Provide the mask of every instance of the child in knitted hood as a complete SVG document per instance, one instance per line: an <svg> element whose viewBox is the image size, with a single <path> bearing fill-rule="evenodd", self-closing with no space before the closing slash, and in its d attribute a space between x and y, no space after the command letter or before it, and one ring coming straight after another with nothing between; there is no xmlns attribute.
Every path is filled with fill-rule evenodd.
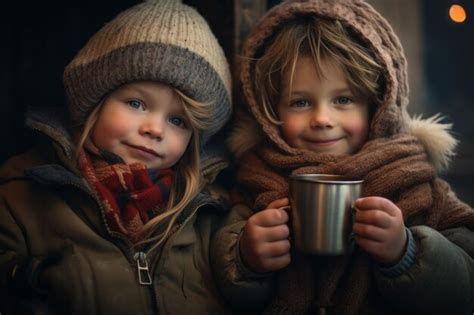
<svg viewBox="0 0 474 315"><path fill-rule="evenodd" d="M236 308L262 311L271 314L341 314L442 313L469 314L474 308L474 210L456 197L447 183L437 176L437 170L447 166L456 142L438 118L423 120L410 118L406 110L408 99L406 63L399 41L389 25L371 6L360 0L342 1L302 0L284 2L270 10L262 19L245 42L240 75L246 108L242 108L231 142L234 152L240 157L234 206L225 226L215 235L213 257L214 267L223 293ZM351 254L339 256L305 255L292 247L288 223L291 210L287 213L289 189L288 178L292 175L308 173L341 175L364 180L364 196L355 202L357 210L352 228L357 246Z"/></svg>
<svg viewBox="0 0 474 315"><path fill-rule="evenodd" d="M231 116L231 85L229 68L222 49L204 19L192 8L176 0L150 0L136 5L121 13L96 33L78 53L64 70L64 84L69 100L68 114L33 112L27 117L27 124L38 133L38 145L27 153L10 159L0 170L0 314L54 313L59 314L216 314L225 312L225 304L220 300L209 269L208 251L210 238L227 203L211 184L227 163L222 152L209 148L211 138Z"/></svg>

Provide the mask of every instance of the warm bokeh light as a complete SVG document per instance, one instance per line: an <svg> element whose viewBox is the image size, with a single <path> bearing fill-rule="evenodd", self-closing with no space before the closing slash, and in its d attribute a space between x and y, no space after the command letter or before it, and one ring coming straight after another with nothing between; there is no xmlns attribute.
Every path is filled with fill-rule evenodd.
<svg viewBox="0 0 474 315"><path fill-rule="evenodd" d="M449 10L449 15L451 19L452 20L457 23L463 23L466 19L467 17L465 9L460 5L456 4L455 4L451 6Z"/></svg>

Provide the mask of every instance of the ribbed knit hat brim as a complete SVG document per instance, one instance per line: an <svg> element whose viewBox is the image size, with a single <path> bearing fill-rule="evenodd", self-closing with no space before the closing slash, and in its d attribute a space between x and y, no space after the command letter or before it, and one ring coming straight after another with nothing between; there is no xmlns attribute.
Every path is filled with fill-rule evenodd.
<svg viewBox="0 0 474 315"><path fill-rule="evenodd" d="M156 81L172 85L188 96L198 101L211 103L212 111L210 119L212 126L203 132L202 139L205 143L230 117L232 109L231 102L231 83L229 67L223 51L206 22L194 9L176 0L151 0L139 4L123 12L97 32L79 52L66 68L64 74L64 84L69 100L69 106L72 119L77 126L83 124L95 106L109 93L120 86L133 81L146 80Z"/></svg>

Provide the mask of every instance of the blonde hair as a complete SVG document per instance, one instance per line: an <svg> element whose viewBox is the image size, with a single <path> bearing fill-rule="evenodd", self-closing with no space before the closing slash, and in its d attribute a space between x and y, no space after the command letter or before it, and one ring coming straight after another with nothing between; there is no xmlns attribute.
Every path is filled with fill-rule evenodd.
<svg viewBox="0 0 474 315"><path fill-rule="evenodd" d="M254 89L258 104L267 118L274 124L280 124L274 108L279 102L282 96L282 87L287 84L291 87L297 61L299 57L312 57L318 77L324 76L322 69L322 60L332 62L341 67L346 76L351 91L357 96L367 99L372 110L379 104L383 89L383 85L381 73L382 68L375 60L364 46L356 41L356 36L352 35L339 21L326 19L320 17L301 15L290 21L283 23L273 36L261 50L255 61L255 72Z"/></svg>
<svg viewBox="0 0 474 315"><path fill-rule="evenodd" d="M173 88L179 99L182 103L185 115L189 121L192 132L192 135L186 150L181 158L174 167L175 170L173 183L166 208L166 210L146 223L142 232L145 239L134 245L149 243L157 241L151 248L155 248L165 241L171 231L176 220L185 208L193 199L198 193L202 184L201 178L200 155L200 140L199 136L201 131L209 127L213 123L209 120L210 114L210 103L200 102L193 99L187 96L177 89ZM91 113L82 128L82 132L78 140L77 152L82 149L90 136L99 117L104 101L102 101ZM152 236L164 222L168 222L163 232L156 236Z"/></svg>

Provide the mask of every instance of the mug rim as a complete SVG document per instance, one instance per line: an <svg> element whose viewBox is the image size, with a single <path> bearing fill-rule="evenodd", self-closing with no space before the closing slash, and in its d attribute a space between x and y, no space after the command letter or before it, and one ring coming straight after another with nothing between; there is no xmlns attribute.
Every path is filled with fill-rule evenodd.
<svg viewBox="0 0 474 315"><path fill-rule="evenodd" d="M292 180L310 182L329 184L342 184L340 185L349 184L361 184L365 180L352 178L343 175L327 174L322 174L312 173L310 174L306 174L290 175L290 179Z"/></svg>

